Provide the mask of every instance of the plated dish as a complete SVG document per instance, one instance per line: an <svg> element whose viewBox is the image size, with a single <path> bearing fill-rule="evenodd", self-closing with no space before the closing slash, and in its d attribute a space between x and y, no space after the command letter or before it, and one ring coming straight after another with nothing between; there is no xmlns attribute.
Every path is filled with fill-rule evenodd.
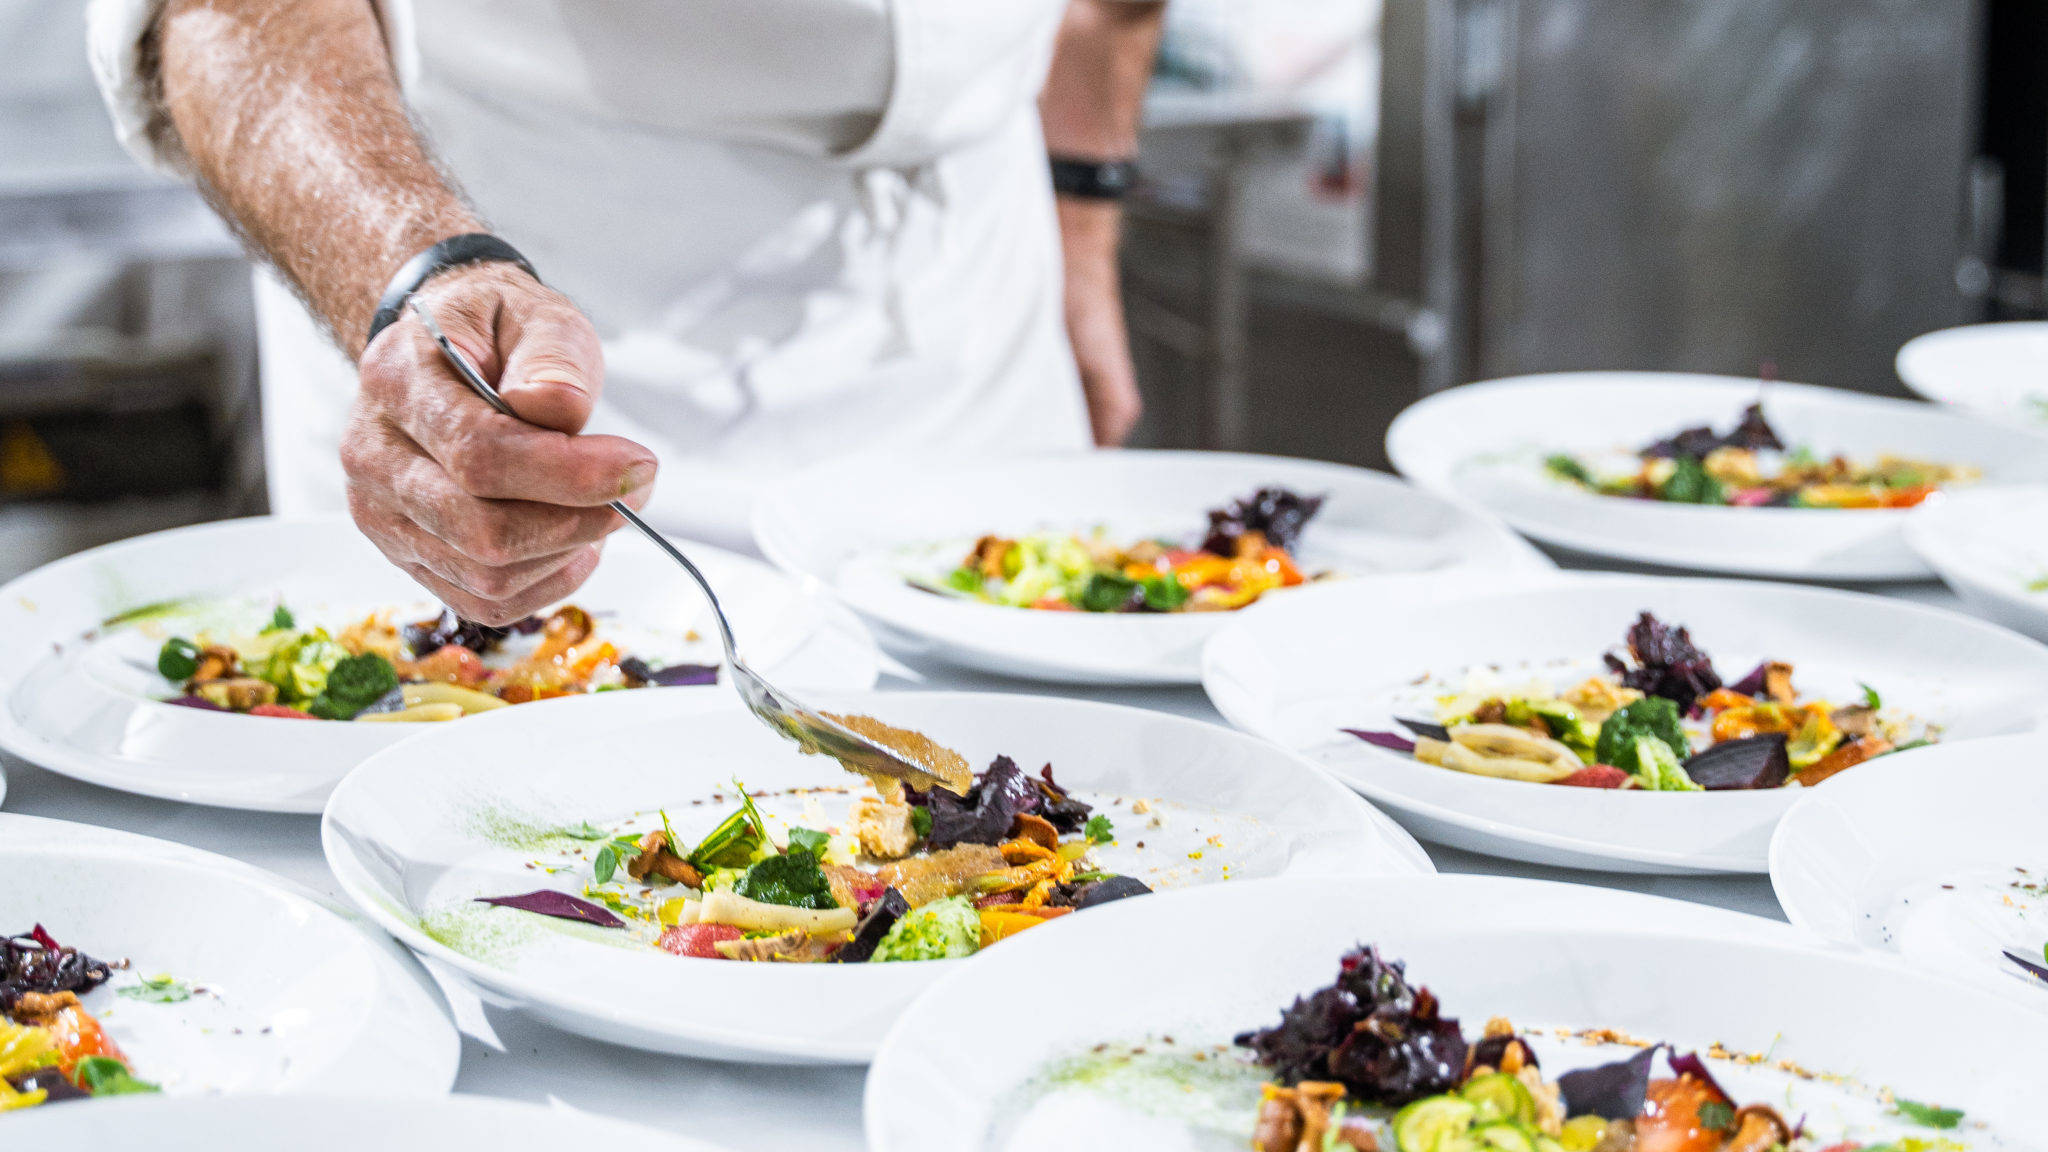
<svg viewBox="0 0 2048 1152"><path fill-rule="evenodd" d="M974 982L951 977L905 1014L870 1070L869 1143L880 1152L1024 1148L1423 1152L1640 1150L2019 1149L2037 1133L2018 1086L2043 1063L2024 1036L2048 1017L2036 1011L1999 1025L2011 1003L1882 962L1775 937L1655 924L1618 932L1604 894L1552 902L1547 924L1514 905L1545 885L1439 876L1405 881L1274 881L1132 903L1024 940L984 961L986 979L1016 979L1111 952L1128 960L1007 1030L1003 1046L970 1060ZM1872 1032L1840 1009L1878 996L1938 1000L1958 1018ZM1724 979L1730 971L1771 972L1771 993Z"/></svg>
<svg viewBox="0 0 2048 1152"><path fill-rule="evenodd" d="M1975 613L2040 640L2048 641L2048 485L2018 485L1963 492L1932 505L1909 518L1906 529L1907 542Z"/></svg>
<svg viewBox="0 0 2048 1152"><path fill-rule="evenodd" d="M592 614L570 603L500 628L463 620L448 610L400 626L392 609L376 609L332 634L322 626L302 627L290 607L280 601L259 626L220 631L203 622L189 635L173 633L159 648L155 668L176 693L167 704L271 718L400 723L439 722L534 700L604 691L717 683L717 664L676 663L657 668L606 639ZM205 618L207 606L175 604L114 618L106 627L154 625L158 630L177 615ZM700 637L686 632L682 641L694 644Z"/></svg>
<svg viewBox="0 0 2048 1152"><path fill-rule="evenodd" d="M1397 719L1412 735L1349 728L1346 732L1376 747L1452 770L1506 780L1599 789L1678 792L1755 790L1814 786L1888 753L1935 743L1940 729L1885 705L1880 691L1859 680L1855 696L1841 703L1800 691L1792 662L1766 658L1737 680L1726 682L1683 624L1667 624L1644 610L1599 658L1602 668L1569 684L1539 673L1518 684L1503 678L1495 665L1466 670L1453 682L1430 676L1417 686L1434 695L1428 720Z"/></svg>
<svg viewBox="0 0 2048 1152"><path fill-rule="evenodd" d="M577 595L527 632L496 638L454 620L369 544L345 517L229 521L160 533L80 553L32 572L0 590L0 617L26 656L0 672L0 746L53 771L127 791L198 803L289 812L317 812L335 783L360 759L421 729L419 724L371 721L456 718L518 700L654 683L715 682L720 659L702 598L653 548L622 540ZM874 683L878 658L870 638L853 616L757 563L710 549L693 550L748 640L750 659L767 677L796 691L860 689ZM351 723L307 723L305 716L357 720Z"/></svg>
<svg viewBox="0 0 2048 1152"><path fill-rule="evenodd" d="M1291 554L1326 497L1298 493L1282 487L1265 487L1208 512L1206 529L1197 535L1116 541L1099 529L1088 532L1037 532L1012 539L984 534L969 552L937 580L918 572L907 577L911 586L980 603L1037 610L1102 613L1163 613L1229 611L1249 605L1271 591L1299 586L1326 573L1304 574Z"/></svg>
<svg viewBox="0 0 2048 1152"><path fill-rule="evenodd" d="M1926 333L1903 344L1896 357L1895 368L1906 386L1921 396L1978 415L2038 431L2048 431L2048 321L2020 321L1963 326Z"/></svg>
<svg viewBox="0 0 2048 1152"><path fill-rule="evenodd" d="M1961 614L1850 593L1748 582L1554 574L1517 589L1419 591L1392 603L1332 585L1242 612L1209 646L1204 687L1231 724L1309 756L1379 803L1420 835L1468 849L1543 863L1628 871L1763 871L1771 828L1803 791L1829 788L1900 746L2035 730L2048 713L2035 686L2048 681L2048 649Z"/></svg>
<svg viewBox="0 0 2048 1152"><path fill-rule="evenodd" d="M335 877L369 917L487 993L555 1025L611 1042L711 1057L798 1062L863 1061L896 1012L962 957L998 953L1054 921L1097 915L1103 905L1157 890L1280 874L1427 872L1428 860L1405 833L1314 768L1263 743L1192 721L1075 701L943 693L879 694L820 703L919 731L987 767L966 797L894 802L826 760L802 756L733 702L690 694L608 693L583 702L546 701L438 729L369 760L338 788L323 821L323 843ZM606 764L603 773L563 773L563 764Z"/></svg>
<svg viewBox="0 0 2048 1152"><path fill-rule="evenodd" d="M1829 940L1889 953L1946 978L1963 979L2026 1002L2048 1005L2048 863L2037 819L2048 803L2048 781L2027 737L2005 737L1957 747L1937 747L1911 752L1806 797L1788 813L1771 842L1772 885L1792 922Z"/></svg>
<svg viewBox="0 0 2048 1152"><path fill-rule="evenodd" d="M1935 493L1980 478L1975 467L1890 455L1862 461L1818 450L1806 443L1788 445L1772 426L1760 400L1746 406L1725 434L1708 424L1681 429L1622 456L1627 466L1615 469L1611 461L1560 450L1544 457L1544 472L1565 485L1600 495L1688 505L1821 510L1895 509L1919 506Z"/></svg>
<svg viewBox="0 0 2048 1152"><path fill-rule="evenodd" d="M1317 574L1368 584L1417 573L1446 578L1460 573L1547 568L1550 562L1489 517L1458 500L1429 495L1381 474L1332 464L1222 453L1134 451L927 463L856 460L804 472L767 495L755 506L755 541L776 565L824 586L883 628L892 643L1000 674L1081 683L1171 683L1197 680L1200 646L1231 612L1209 611L1294 595ZM1082 611L1022 611L1013 605L1082 607Z"/></svg>
<svg viewBox="0 0 2048 1152"><path fill-rule="evenodd" d="M1532 537L1578 552L1688 570L1832 580L1911 579L1930 574L1900 535L1910 507L1977 481L2001 484L2048 480L2048 466L2033 435L1924 405L1805 385L1675 373L1593 372L1520 377L1447 389L1408 408L1388 431L1388 452L1401 472L1423 488L1474 500Z"/></svg>
<svg viewBox="0 0 2048 1152"><path fill-rule="evenodd" d="M111 1101L89 1110L41 1110L7 1118L8 1135L36 1147L147 1148L157 1152L216 1152L227 1147L242 1152L358 1152L369 1147L385 1152L440 1152L451 1147L486 1147L498 1152L558 1152L562 1148L599 1146L661 1152L719 1152L708 1142L555 1104L551 1106L472 1096L417 1100L365 1095L336 1094L282 1099L255 1097L212 1099L153 1098Z"/></svg>
<svg viewBox="0 0 2048 1152"><path fill-rule="evenodd" d="M425 975L403 950L313 897L248 866L183 847L63 822L0 814L0 923L9 924L0 957L0 1106L11 1112L87 1112L129 1094L200 1095L363 1091L405 1098L443 1094L454 1080L459 1047L455 1031Z"/></svg>

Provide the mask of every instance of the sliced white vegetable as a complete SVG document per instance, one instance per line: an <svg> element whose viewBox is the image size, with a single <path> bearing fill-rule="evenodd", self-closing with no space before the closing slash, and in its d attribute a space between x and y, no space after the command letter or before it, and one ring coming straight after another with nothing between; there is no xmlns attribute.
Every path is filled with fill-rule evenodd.
<svg viewBox="0 0 2048 1152"><path fill-rule="evenodd" d="M428 681L421 683L404 685L402 689L404 701L408 707L425 704L453 704L459 706L466 715L506 707L507 702L492 695L443 681Z"/></svg>
<svg viewBox="0 0 2048 1152"><path fill-rule="evenodd" d="M427 703L410 706L399 711L360 714L355 718L359 722L400 723L413 722L435 722L459 719L465 714L461 705L452 703Z"/></svg>
<svg viewBox="0 0 2048 1152"><path fill-rule="evenodd" d="M854 909L840 908L819 911L758 902L724 890L706 893L696 922L732 925L744 930L781 932L795 929L816 934L852 931L859 919Z"/></svg>
<svg viewBox="0 0 2048 1152"><path fill-rule="evenodd" d="M1568 775L1584 765L1572 750L1560 742L1519 727L1502 724L1467 724L1451 729L1451 739L1455 744L1487 758L1510 758L1555 765Z"/></svg>

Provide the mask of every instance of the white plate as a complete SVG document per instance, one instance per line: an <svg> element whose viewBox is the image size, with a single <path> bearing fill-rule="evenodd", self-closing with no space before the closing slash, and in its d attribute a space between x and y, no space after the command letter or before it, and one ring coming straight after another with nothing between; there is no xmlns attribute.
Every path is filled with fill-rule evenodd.
<svg viewBox="0 0 2048 1152"><path fill-rule="evenodd" d="M1402 473L1426 489L1472 498L1532 537L1587 553L1692 570L1830 580L1918 579L1930 573L1899 537L1906 511L1703 507L1596 495L1547 477L1540 464L1548 453L1630 451L1689 426L1730 427L1760 392L1757 380L1672 373L1589 372L1521 377L1452 388L1409 407L1389 429L1387 451ZM1798 384L1771 383L1763 391L1764 412L1786 443L1865 459L1888 453L1979 467L1987 482L2048 481L2048 458L2038 437L1926 405Z"/></svg>
<svg viewBox="0 0 2048 1152"><path fill-rule="evenodd" d="M559 1152L591 1148L653 1152L718 1152L711 1144L572 1109L466 1096L420 1101L336 1096L314 1098L206 1100L127 1098L36 1109L7 1118L6 1132L24 1147L138 1149L165 1152L443 1152L455 1148L489 1149L493 1152Z"/></svg>
<svg viewBox="0 0 2048 1152"><path fill-rule="evenodd" d="M1826 788L1816 788L1787 813L1771 843L1773 889L1793 923L1831 940L1899 954L1911 964L2048 1006L2048 985L2000 955L2007 948L2041 965L2048 940L2048 839L2041 826L2048 809L2048 775L2036 736L2016 736L1959 746L1918 749L1858 769Z"/></svg>
<svg viewBox="0 0 2048 1152"><path fill-rule="evenodd" d="M1032 1148L1228 1152L1247 1147L1260 1075L1228 1058L1176 1056L1227 1044L1236 1032L1275 1024L1284 1005L1333 981L1339 956L1361 942L1377 944L1476 1038L1488 1017L1505 1016L1526 1033L1548 1073L1622 1058L1632 1050L1563 1039L1549 1030L1606 1027L1700 1051L1716 1043L1856 1079L1854 1084L1801 1079L1777 1068L1710 1059L1715 1076L1741 1101L1771 1104L1792 1120L1804 1113L1817 1146L1849 1138L1955 1135L1974 1152L2020 1148L2039 1131L2038 1085L2048 1066L2037 1043L2048 1014L2019 1011L1999 998L1924 977L1897 964L1772 935L1728 931L1726 913L1657 909L1655 899L1538 882L1456 876L1383 880L1290 880L1231 886L1212 896L1176 892L1028 934L979 970L948 977L910 1009L890 1034L869 1073L865 1116L873 1152L1017 1152ZM1964 1127L1948 1134L1900 1128L1873 1096L1880 1089L1966 1109ZM1045 972L1089 973L1016 1013L988 1012L988 988L1036 985ZM1878 1029L1846 1007L1858 1004L1936 1004L1939 1011L1890 1013ZM1142 1045L1156 1064L1151 1076L1118 1077L1115 1052ZM1206 1105L1218 1126L1204 1132L1194 1119Z"/></svg>
<svg viewBox="0 0 2048 1152"><path fill-rule="evenodd" d="M1791 661L1803 691L1840 698L1855 696L1859 680L1879 688L1887 704L1944 727L1944 739L1959 740L2028 729L2048 721L2048 648L1958 613L1859 594L1767 583L1629 576L1551 577L1543 586L1481 594L1461 593L1388 601L1335 586L1246 611L1213 641L1204 656L1205 689L1232 724L1312 757L1427 839L1530 862L1631 872L1764 872L1770 832L1798 789L1705 793L1610 791L1492 779L1425 764L1345 735L1339 728L1400 731L1393 717L1431 718L1434 680L1459 684L1466 670L1496 664L1508 685L1533 676L1562 685L1598 669L1601 653L1622 648L1626 628L1643 609L1669 624L1684 626L1730 682L1767 657Z"/></svg>
<svg viewBox="0 0 2048 1152"><path fill-rule="evenodd" d="M545 886L580 892L590 866L553 876L526 866L580 846L538 832L586 820L603 825L666 808L680 840L692 843L728 812L735 775L753 791L845 786L847 794L814 797L762 801L769 820L791 815L812 826L833 822L857 789L835 763L801 755L735 704L679 694L658 698L615 692L566 708L554 700L484 715L458 734L435 734L396 747L366 762L337 789L322 826L329 866L353 900L407 945L454 968L496 1002L516 1004L551 1024L601 1040L710 1058L847 1063L864 1061L902 1006L944 971L976 960L860 965L776 965L676 958L610 932L475 903L473 897L519 893ZM1281 874L1410 874L1433 868L1408 835L1310 764L1270 746L1212 725L1122 707L1002 694L886 693L843 698L837 703L922 730L982 766L1001 753L1032 769L1050 761L1061 783L1117 821L1117 843L1099 854L1107 867L1165 885ZM1162 827L1104 799L1109 796L1151 800Z"/></svg>
<svg viewBox="0 0 2048 1152"><path fill-rule="evenodd" d="M1930 332L1906 342L1896 355L1895 368L1906 385L1921 396L1977 414L2048 433L2048 320L1971 325Z"/></svg>
<svg viewBox="0 0 2048 1152"><path fill-rule="evenodd" d="M0 815L0 931L25 931L39 922L59 941L110 963L128 960L132 966L81 999L128 1055L136 1076L162 1084L167 1094L361 1093L408 1097L444 1095L455 1080L460 1040L438 996L413 958L355 918L256 868L180 846L58 821ZM194 991L189 1000L161 1004L123 997L120 990L157 975L171 975Z"/></svg>
<svg viewBox="0 0 2048 1152"><path fill-rule="evenodd" d="M2048 578L2048 485L2027 485L1962 492L1923 508L1907 519L1906 540L1972 610L1992 621L2048 642L2048 590L2029 590L2029 583Z"/></svg>
<svg viewBox="0 0 2048 1152"><path fill-rule="evenodd" d="M1336 571L1361 584L1383 574L1551 567L1550 562L1491 518L1461 503L1424 493L1383 474L1336 464L1224 453L1120 451L941 464L850 461L805 472L758 502L754 519L756 542L773 562L828 586L856 609L958 663L1007 675L1074 683L1193 683L1199 678L1199 648L1230 613L1130 614L1057 613L973 603L918 590L904 580L910 570L942 577L981 535L1106 528L1117 539L1150 536L1197 539L1207 526L1206 512L1272 484L1329 497L1302 537L1298 558L1305 571Z"/></svg>
<svg viewBox="0 0 2048 1152"><path fill-rule="evenodd" d="M101 630L100 622L120 612L168 600L197 599L202 614L219 614L235 603L259 620L280 597L302 623L341 627L380 607L402 607L429 616L440 608L340 516L302 519L252 518L162 532L80 553L45 566L0 588L0 628L19 658L0 668L0 747L53 771L124 791L222 807L317 813L336 782L363 757L417 733L419 725L343 724L214 713L160 702L176 691L154 672L155 655L166 634L160 623ZM872 640L851 614L757 562L693 543L687 548L719 591L753 664L774 682L793 689L854 690L873 685L879 664ZM602 565L571 601L599 614L599 626L659 661L719 662L706 606L696 588L647 542L627 536L612 542Z"/></svg>

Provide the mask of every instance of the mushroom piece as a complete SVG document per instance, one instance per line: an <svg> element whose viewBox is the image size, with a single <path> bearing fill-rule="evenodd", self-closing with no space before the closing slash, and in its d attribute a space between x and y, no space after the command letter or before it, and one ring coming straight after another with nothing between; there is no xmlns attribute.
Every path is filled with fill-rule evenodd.
<svg viewBox="0 0 2048 1152"><path fill-rule="evenodd" d="M704 876L693 865L668 850L667 834L661 830L654 830L643 835L638 842L641 852L626 864L627 875L635 880L645 880L650 874L693 888L701 888Z"/></svg>
<svg viewBox="0 0 2048 1152"><path fill-rule="evenodd" d="M208 681L232 678L240 674L239 656L234 648L222 645L208 645L199 652L194 673L187 681L188 691L191 686Z"/></svg>
<svg viewBox="0 0 2048 1152"><path fill-rule="evenodd" d="M1347 1090L1342 1083L1304 1080L1291 1089L1272 1084L1265 1085L1252 1143L1255 1152L1377 1152L1378 1143L1369 1126L1362 1122L1340 1119L1332 1123L1332 1109L1344 1099Z"/></svg>
<svg viewBox="0 0 2048 1152"><path fill-rule="evenodd" d="M1774 1147L1780 1147L1790 1143L1792 1134L1790 1127L1774 1109L1766 1105L1751 1104L1736 1111L1734 1134L1722 1148L1722 1152L1767 1152Z"/></svg>
<svg viewBox="0 0 2048 1152"><path fill-rule="evenodd" d="M836 941L822 940L798 929L767 937L719 941L714 945L720 954L731 961L816 963L826 961L836 946Z"/></svg>
<svg viewBox="0 0 2048 1152"><path fill-rule="evenodd" d="M1830 718L1834 724L1847 738L1854 739L1876 734L1877 710L1867 705L1858 704L1834 709Z"/></svg>
<svg viewBox="0 0 2048 1152"><path fill-rule="evenodd" d="M192 693L220 707L235 711L246 711L257 706L276 702L278 689L270 682L250 677L232 677L191 683L188 688Z"/></svg>
<svg viewBox="0 0 2048 1152"><path fill-rule="evenodd" d="M1782 661L1770 661L1765 665L1763 677L1764 691L1767 697L1778 704L1790 706L1797 702L1797 694L1792 684L1793 665Z"/></svg>

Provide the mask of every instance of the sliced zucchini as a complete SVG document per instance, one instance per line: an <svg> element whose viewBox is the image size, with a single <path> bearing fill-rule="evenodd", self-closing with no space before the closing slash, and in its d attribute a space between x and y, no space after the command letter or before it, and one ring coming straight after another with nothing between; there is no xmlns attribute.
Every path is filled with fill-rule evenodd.
<svg viewBox="0 0 2048 1152"><path fill-rule="evenodd" d="M1477 1122L1509 1121L1532 1126L1536 1119L1536 1106L1533 1097L1525 1085L1512 1075L1500 1071L1475 1076L1459 1089L1459 1096L1477 1106Z"/></svg>
<svg viewBox="0 0 2048 1152"><path fill-rule="evenodd" d="M1472 1130L1471 1134L1481 1152L1537 1152L1536 1133L1529 1127L1513 1122L1484 1123Z"/></svg>
<svg viewBox="0 0 2048 1152"><path fill-rule="evenodd" d="M1477 1121L1478 1110L1476 1105L1457 1096L1441 1095L1414 1101L1395 1114L1391 1127L1399 1152L1448 1152L1471 1143L1463 1139Z"/></svg>

